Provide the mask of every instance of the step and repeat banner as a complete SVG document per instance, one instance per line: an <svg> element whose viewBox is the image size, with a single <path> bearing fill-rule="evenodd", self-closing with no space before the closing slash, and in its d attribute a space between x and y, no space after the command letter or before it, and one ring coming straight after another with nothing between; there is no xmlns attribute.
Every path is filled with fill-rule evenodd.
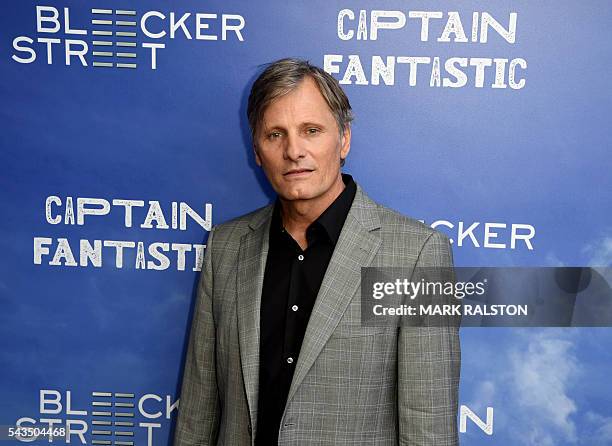
<svg viewBox="0 0 612 446"><path fill-rule="evenodd" d="M171 445L179 398L180 383L197 281L211 227L271 202L275 196L254 161L245 111L250 85L266 64L283 57L301 57L333 74L346 91L355 113L351 150L345 168L372 198L449 235L457 266L610 266L612 262L612 201L610 116L612 97L608 72L612 70L611 6L608 2L412 1L145 1L126 0L7 2L1 15L0 90L2 217L0 221L0 426L63 428L66 435L51 443L139 445ZM461 445L612 445L611 329L607 328L465 328L461 330L462 352L459 425ZM110 418L122 429L110 437L100 433ZM33 441L12 436L6 445ZM47 437L31 444L48 444Z"/></svg>

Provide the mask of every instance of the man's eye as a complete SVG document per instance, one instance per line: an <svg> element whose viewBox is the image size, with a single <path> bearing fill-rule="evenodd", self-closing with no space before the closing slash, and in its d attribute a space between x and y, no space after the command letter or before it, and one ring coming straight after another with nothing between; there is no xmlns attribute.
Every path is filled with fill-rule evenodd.
<svg viewBox="0 0 612 446"><path fill-rule="evenodd" d="M319 129L315 128L309 128L308 130L307 128L307 133L310 134L315 134L319 132Z"/></svg>
<svg viewBox="0 0 612 446"><path fill-rule="evenodd" d="M272 132L268 135L269 139L275 139L281 136L281 133L279 132Z"/></svg>

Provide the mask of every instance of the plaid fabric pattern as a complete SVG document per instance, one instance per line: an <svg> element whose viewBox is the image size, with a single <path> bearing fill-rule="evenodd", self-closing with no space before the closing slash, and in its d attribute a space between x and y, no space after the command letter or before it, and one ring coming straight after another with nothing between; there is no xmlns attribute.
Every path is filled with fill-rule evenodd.
<svg viewBox="0 0 612 446"><path fill-rule="evenodd" d="M458 446L457 420L460 355L458 327L363 327L361 323L360 282L362 266L382 267L451 266L453 259L448 238L429 227L374 202L357 186L357 192L327 270L311 315L298 359L279 433L279 445L383 445ZM175 439L175 446L207 445L252 446L256 431L258 387L259 313L272 209L270 205L215 227L210 233L198 290L185 367Z"/></svg>

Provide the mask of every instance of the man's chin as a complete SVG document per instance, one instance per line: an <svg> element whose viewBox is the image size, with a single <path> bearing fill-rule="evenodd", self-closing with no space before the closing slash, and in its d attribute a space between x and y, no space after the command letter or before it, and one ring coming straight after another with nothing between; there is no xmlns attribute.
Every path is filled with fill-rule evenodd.
<svg viewBox="0 0 612 446"><path fill-rule="evenodd" d="M308 200L314 198L314 194L311 191L302 189L287 190L278 194L286 201L295 201Z"/></svg>
<svg viewBox="0 0 612 446"><path fill-rule="evenodd" d="M288 194L283 197L285 201L301 201L310 199L313 198L309 196L304 194Z"/></svg>

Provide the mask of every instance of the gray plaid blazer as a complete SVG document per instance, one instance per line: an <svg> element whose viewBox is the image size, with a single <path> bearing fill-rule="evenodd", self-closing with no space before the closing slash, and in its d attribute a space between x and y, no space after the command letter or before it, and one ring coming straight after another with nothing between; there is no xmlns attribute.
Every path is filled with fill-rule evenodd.
<svg viewBox="0 0 612 446"><path fill-rule="evenodd" d="M458 327L380 327L362 326L360 296L361 266L449 266L453 263L449 240L439 232L372 201L359 186L328 267L314 305L297 362L279 432L279 445L415 445L448 446L458 444L457 421L460 351ZM184 372L175 439L175 446L207 445L253 446L257 425L260 327L259 312L273 205L269 205L213 228L210 233L199 285Z"/></svg>

